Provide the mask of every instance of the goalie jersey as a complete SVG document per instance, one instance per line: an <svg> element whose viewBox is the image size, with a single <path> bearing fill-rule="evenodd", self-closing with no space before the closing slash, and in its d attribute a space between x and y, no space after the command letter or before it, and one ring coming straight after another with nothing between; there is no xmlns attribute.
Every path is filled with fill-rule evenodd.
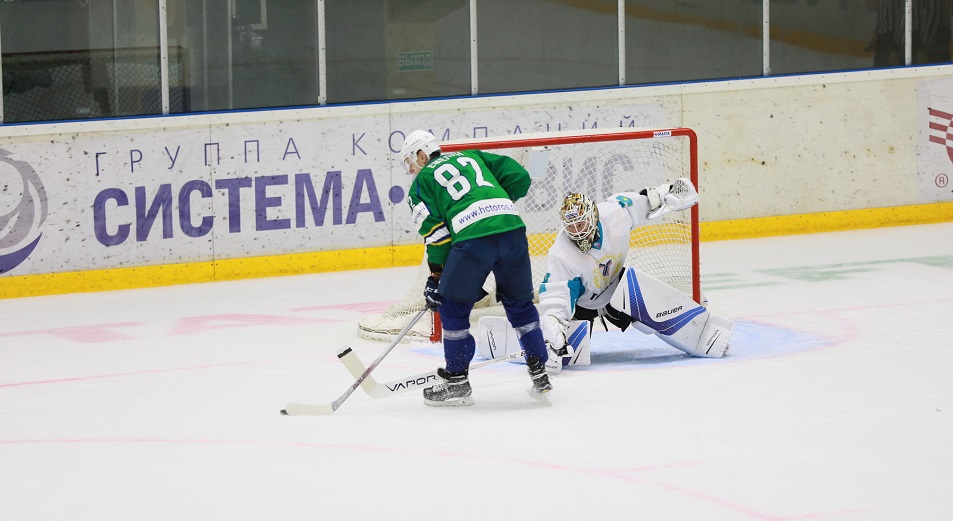
<svg viewBox="0 0 953 521"><path fill-rule="evenodd" d="M619 282L629 248L631 230L651 222L647 216L650 209L647 197L636 192L626 192L613 195L607 200L597 204L599 214L598 239L588 252L583 253L561 228L547 255L547 272L539 289L539 315L551 315L564 324L572 320L576 305L586 309L598 310L606 306Z"/></svg>

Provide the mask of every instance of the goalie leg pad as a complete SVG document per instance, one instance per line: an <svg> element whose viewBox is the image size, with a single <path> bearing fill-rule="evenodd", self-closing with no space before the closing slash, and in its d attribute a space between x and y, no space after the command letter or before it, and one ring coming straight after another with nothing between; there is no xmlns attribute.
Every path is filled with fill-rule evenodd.
<svg viewBox="0 0 953 521"><path fill-rule="evenodd" d="M568 326L562 330L559 337L564 340L560 346L547 342L547 349L549 349L549 358L546 364L547 373L558 374L563 368L576 365L588 366L591 362L590 349L590 329L591 323L587 320L582 321L576 320L569 322Z"/></svg>
<svg viewBox="0 0 953 521"><path fill-rule="evenodd" d="M478 326L478 333L476 337L477 350L480 356L487 359L497 358L522 351L520 344L515 331L510 325L506 317L498 316L484 316L479 319Z"/></svg>
<svg viewBox="0 0 953 521"><path fill-rule="evenodd" d="M711 314L708 319L703 330L697 350L699 353L697 356L712 357L722 357L727 353L729 346L729 341L733 328L734 322L726 318ZM703 350L705 354L700 354Z"/></svg>
<svg viewBox="0 0 953 521"><path fill-rule="evenodd" d="M493 316L484 316L479 319L478 326L478 332L476 336L477 350L481 357L488 359L498 358L522 351L517 334L505 317ZM576 365L591 365L589 321L571 321L567 331L568 350L562 361L562 367Z"/></svg>
<svg viewBox="0 0 953 521"><path fill-rule="evenodd" d="M590 349L590 323L587 321L571 321L567 330L567 342L569 347L573 351L568 358L563 358L563 366L572 366L576 365L585 366L589 366L591 362Z"/></svg>
<svg viewBox="0 0 953 521"><path fill-rule="evenodd" d="M617 288L610 302L611 306L631 316L637 329L645 333L651 332L670 345L693 356L706 357L720 357L727 351L729 338L733 327L733 322L725 318L712 315L706 309L679 291L649 275L627 266L623 274L622 282Z"/></svg>

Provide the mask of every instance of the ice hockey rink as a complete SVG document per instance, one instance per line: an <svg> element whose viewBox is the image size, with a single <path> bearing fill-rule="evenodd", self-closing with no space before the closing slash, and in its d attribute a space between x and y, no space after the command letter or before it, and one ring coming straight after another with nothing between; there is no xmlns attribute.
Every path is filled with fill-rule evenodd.
<svg viewBox="0 0 953 521"><path fill-rule="evenodd" d="M548 406L529 397L525 365L503 362L471 372L476 406L452 409L424 407L418 392L374 400L359 388L332 416L279 416L287 402L330 403L354 382L334 354L347 344L368 364L382 353L387 344L359 339L354 323L366 312L379 311L406 293L415 268L399 268L0 301L0 519L5 521L70 520L589 520L953 520L953 227L952 223L702 243L702 285L712 311L737 321L727 358L693 359L638 331L599 333L593 339L592 365L557 374ZM399 344L373 373L380 380L391 380L433 369L442 363L439 345Z"/></svg>

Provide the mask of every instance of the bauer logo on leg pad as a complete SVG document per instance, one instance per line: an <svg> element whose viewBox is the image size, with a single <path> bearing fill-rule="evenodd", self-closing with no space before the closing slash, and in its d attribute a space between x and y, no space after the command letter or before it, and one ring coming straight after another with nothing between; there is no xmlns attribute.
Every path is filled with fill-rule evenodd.
<svg viewBox="0 0 953 521"><path fill-rule="evenodd" d="M682 310L684 306L677 306L675 308L657 313L656 314L655 318L658 319L667 315L672 315Z"/></svg>

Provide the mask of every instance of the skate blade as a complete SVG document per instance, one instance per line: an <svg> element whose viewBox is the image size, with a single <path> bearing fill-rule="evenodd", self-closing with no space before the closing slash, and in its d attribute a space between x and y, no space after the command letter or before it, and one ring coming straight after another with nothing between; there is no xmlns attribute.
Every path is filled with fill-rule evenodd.
<svg viewBox="0 0 953 521"><path fill-rule="evenodd" d="M537 402L546 405L552 405L552 404L549 398L549 391L541 392L537 391L534 387L528 388L527 394Z"/></svg>
<svg viewBox="0 0 953 521"><path fill-rule="evenodd" d="M432 401L424 399L424 404L431 407L457 407L470 406L475 403L471 395L466 397L440 401Z"/></svg>

